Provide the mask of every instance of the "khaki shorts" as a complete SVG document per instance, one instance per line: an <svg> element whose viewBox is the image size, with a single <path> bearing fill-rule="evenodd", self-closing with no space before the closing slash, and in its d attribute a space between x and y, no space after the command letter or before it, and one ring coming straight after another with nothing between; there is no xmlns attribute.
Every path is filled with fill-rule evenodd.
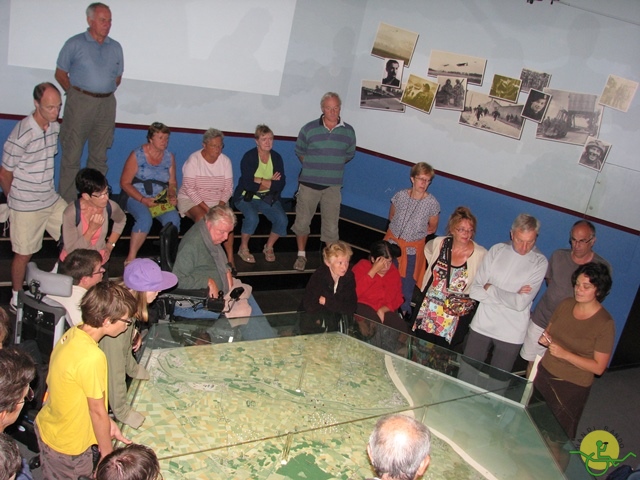
<svg viewBox="0 0 640 480"><path fill-rule="evenodd" d="M528 361L534 361L537 355L544 356L547 348L539 344L538 341L544 330L544 328L540 327L530 320L524 342L520 352L521 357Z"/></svg>
<svg viewBox="0 0 640 480"><path fill-rule="evenodd" d="M30 255L37 252L41 249L45 229L56 241L60 238L63 213L67 204L61 197L51 206L44 209L32 212L25 212L10 210L9 216L10 222L10 236L13 252L22 255Z"/></svg>

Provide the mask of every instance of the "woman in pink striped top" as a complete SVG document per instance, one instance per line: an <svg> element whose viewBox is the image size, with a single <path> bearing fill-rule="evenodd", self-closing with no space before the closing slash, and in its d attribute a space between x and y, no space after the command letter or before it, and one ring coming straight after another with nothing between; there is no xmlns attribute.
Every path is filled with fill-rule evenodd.
<svg viewBox="0 0 640 480"><path fill-rule="evenodd" d="M178 210L182 216L186 216L196 222L202 218L211 207L218 205L228 205L233 189L233 177L231 160L221 151L224 147L224 134L217 129L211 128L204 133L202 149L191 154L183 166L182 171L183 176L182 185L178 193ZM224 245L230 267L235 271L235 264L233 254L233 233L232 231Z"/></svg>

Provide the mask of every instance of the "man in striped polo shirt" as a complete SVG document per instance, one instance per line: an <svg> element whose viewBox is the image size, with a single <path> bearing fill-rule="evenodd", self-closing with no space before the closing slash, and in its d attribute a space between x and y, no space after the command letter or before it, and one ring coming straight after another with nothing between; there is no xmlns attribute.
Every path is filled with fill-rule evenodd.
<svg viewBox="0 0 640 480"><path fill-rule="evenodd" d="M310 224L319 203L321 210L321 240L327 244L339 240L338 227L344 167L355 155L356 139L354 128L343 122L340 116L341 102L339 95L333 92L328 92L321 98L321 117L308 123L301 128L296 143L295 152L302 164L297 195L296 217L292 230L296 235L298 250L298 255L293 267L295 270L304 271L306 263L306 245L310 231Z"/></svg>
<svg viewBox="0 0 640 480"><path fill-rule="evenodd" d="M0 175L0 186L7 197L10 223L10 236L14 257L11 265L12 293L10 309L15 312L18 292L23 286L27 264L33 254L40 250L45 229L56 240L60 237L63 212L67 204L56 192L54 184L54 157L57 152L59 125L57 120L61 106L61 95L56 86L47 82L35 86L33 94L35 111L16 124L4 145Z"/></svg>

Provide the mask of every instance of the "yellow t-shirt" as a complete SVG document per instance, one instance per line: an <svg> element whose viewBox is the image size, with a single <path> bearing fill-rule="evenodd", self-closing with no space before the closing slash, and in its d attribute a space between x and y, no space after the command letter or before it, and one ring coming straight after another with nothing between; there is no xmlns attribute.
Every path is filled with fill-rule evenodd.
<svg viewBox="0 0 640 480"><path fill-rule="evenodd" d="M89 413L88 398L97 399L104 398L106 410L108 399L107 368L106 357L95 341L86 333L77 327L73 327L61 338L52 351L47 379L48 391L48 398L35 420L42 439L47 445L56 451L68 455L78 455L84 452L93 444L97 443Z"/></svg>
<svg viewBox="0 0 640 480"><path fill-rule="evenodd" d="M258 161L258 167L255 172L254 177L266 179L271 179L273 176L273 164L270 156L269 160L265 163ZM264 193L269 191L268 189L266 190L261 190L260 193ZM254 196L254 199L259 199L259 196Z"/></svg>

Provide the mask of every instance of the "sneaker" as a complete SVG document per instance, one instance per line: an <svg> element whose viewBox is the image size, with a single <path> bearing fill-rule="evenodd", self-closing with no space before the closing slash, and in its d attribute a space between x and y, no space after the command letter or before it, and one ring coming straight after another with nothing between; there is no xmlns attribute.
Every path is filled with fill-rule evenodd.
<svg viewBox="0 0 640 480"><path fill-rule="evenodd" d="M298 256L293 266L293 270L303 271L305 270L306 262L307 262L307 258L302 256Z"/></svg>

